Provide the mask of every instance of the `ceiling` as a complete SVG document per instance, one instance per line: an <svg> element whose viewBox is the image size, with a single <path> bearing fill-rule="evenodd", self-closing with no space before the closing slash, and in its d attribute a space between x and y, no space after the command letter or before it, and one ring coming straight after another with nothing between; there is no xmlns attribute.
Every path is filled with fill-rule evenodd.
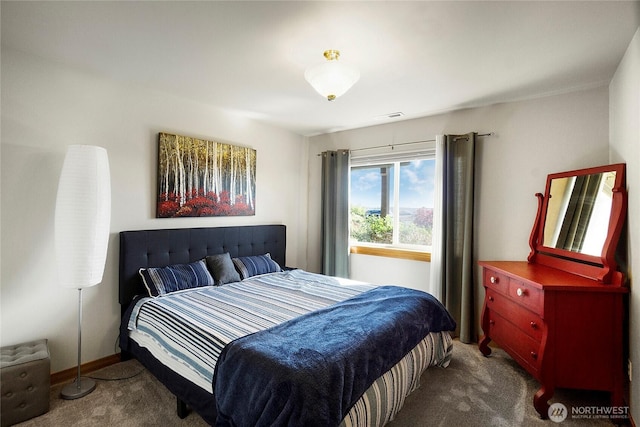
<svg viewBox="0 0 640 427"><path fill-rule="evenodd" d="M640 23L640 1L566 1L548 2L506 1L500 2L478 1L383 1L307 2L266 1L60 2L1 2L1 46L20 50L128 84L137 85L233 111L305 136L309 136L435 114L447 111L580 90L608 84ZM341 50L341 60L360 69L361 77L354 87L334 102L327 101L308 85L303 76L306 68L324 61L322 54L325 49ZM402 111L403 117L391 119L387 115Z"/></svg>

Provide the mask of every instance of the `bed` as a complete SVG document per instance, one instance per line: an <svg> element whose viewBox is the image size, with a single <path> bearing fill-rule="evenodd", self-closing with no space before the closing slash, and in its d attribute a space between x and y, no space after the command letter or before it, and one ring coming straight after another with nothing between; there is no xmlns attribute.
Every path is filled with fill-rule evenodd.
<svg viewBox="0 0 640 427"><path fill-rule="evenodd" d="M400 410L406 396L418 387L421 373L430 366L447 367L453 347L450 332L456 326L444 308L428 294L394 286L379 286L321 275L286 267L286 229L284 225L246 226L126 231L120 233L119 297L122 313L120 344L123 359L135 357L176 396L178 416L185 417L191 408L211 425L324 425L365 426L385 425ZM188 286L184 289L157 286L168 273L175 279L187 267L197 282L208 273L218 286ZM229 271L229 261L233 263L233 272Z"/></svg>

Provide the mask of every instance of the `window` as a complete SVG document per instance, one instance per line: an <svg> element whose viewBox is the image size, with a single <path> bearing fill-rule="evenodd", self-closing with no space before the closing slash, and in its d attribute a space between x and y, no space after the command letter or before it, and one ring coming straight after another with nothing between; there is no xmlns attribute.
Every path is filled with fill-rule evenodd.
<svg viewBox="0 0 640 427"><path fill-rule="evenodd" d="M361 160L352 158L352 165L350 173L350 241L352 252L363 253L362 247L381 248L399 248L426 253L430 253L433 221L435 160L432 155L422 154L408 156L404 155L399 158L380 158L376 161L371 159ZM390 255L380 252L371 254Z"/></svg>

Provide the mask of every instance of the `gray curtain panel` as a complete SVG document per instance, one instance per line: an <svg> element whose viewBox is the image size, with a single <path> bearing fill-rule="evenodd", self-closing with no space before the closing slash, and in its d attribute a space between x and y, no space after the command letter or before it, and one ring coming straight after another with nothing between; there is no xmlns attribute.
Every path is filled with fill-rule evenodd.
<svg viewBox="0 0 640 427"><path fill-rule="evenodd" d="M347 278L349 274L349 197L349 162L350 154L348 150L322 152L322 186L321 190L322 204L322 269L323 274Z"/></svg>
<svg viewBox="0 0 640 427"><path fill-rule="evenodd" d="M464 344L475 341L474 320L474 284L473 251L474 192L475 132L464 135L446 135L444 147L442 203L443 207L441 252L442 272L442 280L441 289L442 301L457 322L456 334Z"/></svg>

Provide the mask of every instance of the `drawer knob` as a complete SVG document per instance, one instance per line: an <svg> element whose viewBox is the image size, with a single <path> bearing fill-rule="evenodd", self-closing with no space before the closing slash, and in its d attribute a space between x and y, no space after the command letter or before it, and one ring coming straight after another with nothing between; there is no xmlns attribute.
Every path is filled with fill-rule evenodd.
<svg viewBox="0 0 640 427"><path fill-rule="evenodd" d="M494 301L494 298L491 296L489 296L488 299L491 303L492 302Z"/></svg>
<svg viewBox="0 0 640 427"><path fill-rule="evenodd" d="M531 328L533 329L537 329L538 326L536 322L535 321L531 321L530 324Z"/></svg>
<svg viewBox="0 0 640 427"><path fill-rule="evenodd" d="M536 360L538 356L537 353L532 351L531 354L530 352L532 358L535 360Z"/></svg>
<svg viewBox="0 0 640 427"><path fill-rule="evenodd" d="M490 281L492 284L496 284L499 283L499 278L494 276L493 276L490 277Z"/></svg>
<svg viewBox="0 0 640 427"><path fill-rule="evenodd" d="M495 321L492 319L490 320L489 321L490 326L491 325L495 325Z"/></svg>
<svg viewBox="0 0 640 427"><path fill-rule="evenodd" d="M517 288L516 292L517 296L522 297L526 295L526 289L518 288Z"/></svg>

